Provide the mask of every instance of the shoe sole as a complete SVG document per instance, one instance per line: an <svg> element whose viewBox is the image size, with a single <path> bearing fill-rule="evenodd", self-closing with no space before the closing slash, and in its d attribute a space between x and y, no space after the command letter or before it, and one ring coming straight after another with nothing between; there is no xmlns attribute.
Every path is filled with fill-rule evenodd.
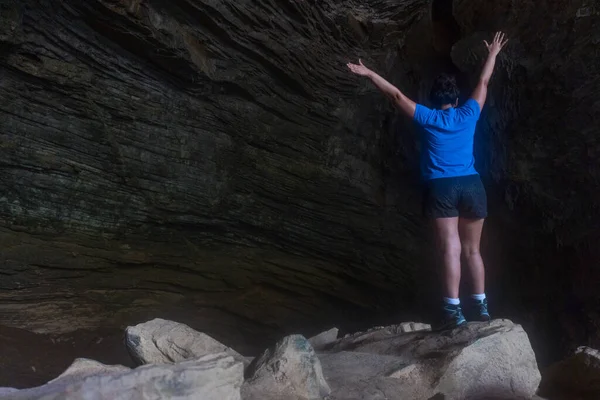
<svg viewBox="0 0 600 400"><path fill-rule="evenodd" d="M436 327L438 328L432 329L432 331L437 332L449 330L452 330L465 325L467 324L467 321L466 320L461 323L458 324L450 323L443 325Z"/></svg>
<svg viewBox="0 0 600 400"><path fill-rule="evenodd" d="M465 318L468 322L490 322L492 319L490 315L489 314L485 317L481 315L467 315L466 313Z"/></svg>

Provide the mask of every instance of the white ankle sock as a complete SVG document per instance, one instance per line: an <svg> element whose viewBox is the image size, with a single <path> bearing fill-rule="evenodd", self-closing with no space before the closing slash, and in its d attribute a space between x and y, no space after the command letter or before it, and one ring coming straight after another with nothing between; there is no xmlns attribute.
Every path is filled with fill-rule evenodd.
<svg viewBox="0 0 600 400"><path fill-rule="evenodd" d="M450 298L444 297L443 299L445 303L452 305L458 305L460 304L460 300L457 298Z"/></svg>
<svg viewBox="0 0 600 400"><path fill-rule="evenodd" d="M487 298L486 297L485 293L481 294L472 294L471 297L472 299L480 301L482 301Z"/></svg>

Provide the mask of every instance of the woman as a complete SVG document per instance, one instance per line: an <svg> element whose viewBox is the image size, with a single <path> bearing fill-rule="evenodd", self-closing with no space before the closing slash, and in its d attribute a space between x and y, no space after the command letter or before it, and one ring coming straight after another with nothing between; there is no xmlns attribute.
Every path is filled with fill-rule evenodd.
<svg viewBox="0 0 600 400"><path fill-rule="evenodd" d="M490 321L485 293L485 275L484 266L480 253L480 240L484 221L487 215L487 200L485 190L474 166L473 141L477 121L486 99L488 84L494 69L496 57L507 42L503 33L497 32L491 44L484 40L489 53L477 85L470 98L462 106L458 106L459 91L455 79L448 75L441 75L434 81L430 96L434 109L417 104L380 76L363 65L360 59L358 65L349 63L348 67L355 74L368 77L378 89L392 100L402 113L414 120L423 129L423 141L421 171L422 178L425 183L424 210L427 217L433 220L439 251L443 262L444 282L443 327L451 328L466 323L459 300L459 289L461 273L461 254L465 259L472 281L473 293L469 299L468 316L470 320Z"/></svg>

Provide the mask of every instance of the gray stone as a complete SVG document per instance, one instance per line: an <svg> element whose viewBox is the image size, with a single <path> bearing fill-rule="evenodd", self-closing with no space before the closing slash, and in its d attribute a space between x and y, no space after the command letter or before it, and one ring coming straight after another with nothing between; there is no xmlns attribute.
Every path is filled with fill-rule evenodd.
<svg viewBox="0 0 600 400"><path fill-rule="evenodd" d="M321 355L324 374L332 389L332 398L339 399L385 398L392 399L427 399L437 395L449 400L483 398L519 398L528 399L535 395L540 381L536 360L527 335L521 327L507 320L495 320L490 323L470 323L453 331L439 332L420 331L409 333L402 332L396 327L385 327L345 337L337 341L330 353Z"/></svg>
<svg viewBox="0 0 600 400"><path fill-rule="evenodd" d="M68 379L72 381L81 380L88 376L105 374L106 373L123 372L130 371L130 368L120 365L106 365L97 361L83 358L78 358L58 377L48 383L51 383L60 380L64 382Z"/></svg>
<svg viewBox="0 0 600 400"><path fill-rule="evenodd" d="M292 335L286 337L264 352L261 356L256 358L248 368L246 372L247 379L242 389L243 399L248 400L272 399L301 400L315 400L322 399L330 394L330 389L323 376L321 365L314 350L306 338L300 335Z"/></svg>
<svg viewBox="0 0 600 400"><path fill-rule="evenodd" d="M318 351L337 340L338 336L339 329L334 327L329 330L323 332L308 339L309 342L314 350Z"/></svg>
<svg viewBox="0 0 600 400"><path fill-rule="evenodd" d="M146 365L133 370L100 370L95 374L76 377L67 375L40 387L8 393L2 400L79 400L83 399L96 400L106 399L123 400L152 399L207 400L240 400L240 390L243 380L243 365L225 353L202 357L196 360L167 365Z"/></svg>
<svg viewBox="0 0 600 400"><path fill-rule="evenodd" d="M139 364L154 364L173 363L204 356L223 352L242 362L247 363L246 359L238 353L207 335L197 331L184 324L158 318L135 326L131 326L126 329L126 346L132 358Z"/></svg>

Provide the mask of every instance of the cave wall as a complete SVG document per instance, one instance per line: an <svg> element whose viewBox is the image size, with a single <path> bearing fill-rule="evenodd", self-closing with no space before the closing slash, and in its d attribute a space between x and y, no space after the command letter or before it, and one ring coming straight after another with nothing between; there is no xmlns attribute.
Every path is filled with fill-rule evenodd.
<svg viewBox="0 0 600 400"><path fill-rule="evenodd" d="M599 346L598 285L600 281L598 239L600 189L597 156L600 146L596 116L600 103L595 95L600 89L598 62L600 55L597 48L600 36L595 28L600 20L600 9L589 1L551 2L502 2L474 5L465 1L456 1L454 9L455 17L463 33L461 41L454 46L451 56L457 65L471 75L485 49L475 46L481 39L481 30L506 28L512 38L506 52L500 60L500 69L494 80L487 118L479 125L480 135L490 138L480 149L489 161L486 167L488 181L494 185L498 196L504 203L496 218L511 222L515 227L509 237L515 244L514 265L508 267L502 281L505 292L517 287L520 292L508 305L534 327L543 342L556 342L565 352L583 344Z"/></svg>
<svg viewBox="0 0 600 400"><path fill-rule="evenodd" d="M478 2L434 0L442 10L452 4L453 18L433 19L433 25L424 19L413 24L405 39L406 47L397 61L404 69L395 76L424 101L432 78L442 70L455 73L463 90L473 88L487 52L482 42L498 30L506 31L511 40L499 57L488 95L488 101L477 128L475 144L476 163L488 190L490 212L483 238L483 248L487 269L488 286L496 314L508 316L524 324L534 341L539 360L543 365L582 344L598 347L600 322L598 289L600 282L598 239L600 189L596 157L599 147L596 117L599 102L594 95L599 91L597 46L600 37L594 27L600 19L600 9L590 1L550 2ZM422 46L423 38L435 46ZM457 38L456 25L461 30Z"/></svg>
<svg viewBox="0 0 600 400"><path fill-rule="evenodd" d="M116 326L159 315L176 318L239 346L285 331L319 329L336 323L348 329L388 318L423 317L435 302L435 268L427 226L422 223L417 179L419 142L417 133L369 84L347 73L345 63L360 57L417 100L423 101L431 78L444 69L458 73L463 88L472 87L486 50L480 40L504 28L512 39L500 58L476 137L476 160L489 192L491 214L483 235L490 294L497 314L525 323L539 346L598 344L598 219L598 129L594 122L598 102L598 8L589 2L483 2L453 1L453 18L432 17L430 1L337 1L65 0L1 0L0 5L0 127L0 244L2 248L0 291L0 324L48 332Z"/></svg>
<svg viewBox="0 0 600 400"><path fill-rule="evenodd" d="M408 198L387 194L384 180L391 136L381 130L389 108L365 82L358 82L344 70L348 57L367 56L371 50L393 49L403 28L426 12L423 0L398 4L379 2L361 7L349 2L324 2L319 5L297 2L32 1L3 1L1 76L2 115L0 200L2 259L0 323L40 331L56 332L122 324L161 313L222 334L235 331L256 333L335 323L336 318L372 313L378 308L403 310L414 293L412 272L420 261L420 221Z"/></svg>

